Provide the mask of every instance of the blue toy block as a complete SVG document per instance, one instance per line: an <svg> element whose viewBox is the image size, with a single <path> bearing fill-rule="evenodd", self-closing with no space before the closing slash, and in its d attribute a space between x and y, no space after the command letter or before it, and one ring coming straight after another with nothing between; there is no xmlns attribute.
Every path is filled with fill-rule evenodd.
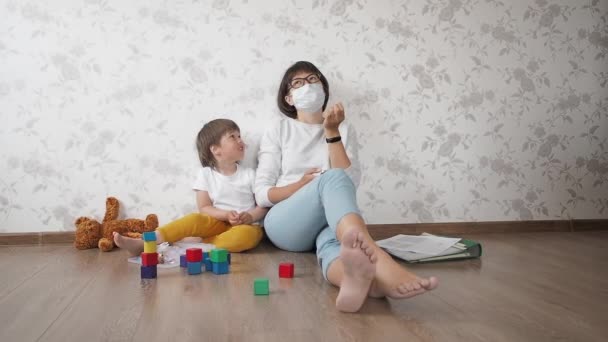
<svg viewBox="0 0 608 342"><path fill-rule="evenodd" d="M142 239L147 242L152 241L156 241L156 235L154 231L150 232L144 232L142 235Z"/></svg>
<svg viewBox="0 0 608 342"><path fill-rule="evenodd" d="M202 262L187 262L187 264L188 274L192 275L201 274L202 272Z"/></svg>
<svg viewBox="0 0 608 342"><path fill-rule="evenodd" d="M220 263L213 262L212 265L212 269L214 274L228 274L229 272L229 265L227 261L225 262L218 262Z"/></svg>
<svg viewBox="0 0 608 342"><path fill-rule="evenodd" d="M210 252L203 252L203 261L204 261L210 258L209 253Z"/></svg>
<svg viewBox="0 0 608 342"><path fill-rule="evenodd" d="M204 262L205 267L206 271L212 271L213 269L212 261L208 258L209 259L205 259Z"/></svg>
<svg viewBox="0 0 608 342"><path fill-rule="evenodd" d="M141 278L144 279L150 279L157 278L157 266L155 265L151 265L153 266L141 266Z"/></svg>
<svg viewBox="0 0 608 342"><path fill-rule="evenodd" d="M180 267L186 268L187 267L187 263L186 256L185 254L181 255L180 256Z"/></svg>

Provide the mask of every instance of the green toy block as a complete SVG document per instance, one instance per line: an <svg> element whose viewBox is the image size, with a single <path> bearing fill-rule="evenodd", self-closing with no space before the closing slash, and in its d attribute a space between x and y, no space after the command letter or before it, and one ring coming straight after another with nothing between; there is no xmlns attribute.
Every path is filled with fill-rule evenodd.
<svg viewBox="0 0 608 342"><path fill-rule="evenodd" d="M217 263L223 262L227 262L227 258L228 252L227 250L222 248L217 248L219 249L215 249L211 250L210 254L210 258L212 262Z"/></svg>
<svg viewBox="0 0 608 342"><path fill-rule="evenodd" d="M254 295L269 295L269 279L267 278L256 278L254 281Z"/></svg>

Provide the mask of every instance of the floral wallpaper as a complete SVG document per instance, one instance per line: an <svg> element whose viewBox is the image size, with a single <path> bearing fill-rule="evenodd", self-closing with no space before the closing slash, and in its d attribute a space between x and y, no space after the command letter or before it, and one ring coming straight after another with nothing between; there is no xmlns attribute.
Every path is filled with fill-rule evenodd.
<svg viewBox="0 0 608 342"><path fill-rule="evenodd" d="M240 125L249 145L247 164L254 164L256 144L266 125L279 117L274 98L284 70L296 60L310 60L330 79L331 102L343 101L348 119L356 130L363 175L357 198L367 220L372 223L608 218L608 0L555 1L443 0L406 1L372 0L255 1L241 0L188 1L130 0L0 1L0 9L0 232L74 230L73 221L80 214L102 218L105 196L114 195L122 201L122 217L144 218L147 213L158 213L161 224L196 209L191 187L198 165L193 138L204 122L215 117L230 117Z"/></svg>

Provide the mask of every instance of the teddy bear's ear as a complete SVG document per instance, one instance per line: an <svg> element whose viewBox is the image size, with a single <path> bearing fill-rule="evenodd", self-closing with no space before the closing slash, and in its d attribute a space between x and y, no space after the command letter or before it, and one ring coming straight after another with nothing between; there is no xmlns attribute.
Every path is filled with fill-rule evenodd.
<svg viewBox="0 0 608 342"><path fill-rule="evenodd" d="M86 217L80 217L76 219L75 224L76 225L80 225L80 224L85 222L90 221L90 219Z"/></svg>

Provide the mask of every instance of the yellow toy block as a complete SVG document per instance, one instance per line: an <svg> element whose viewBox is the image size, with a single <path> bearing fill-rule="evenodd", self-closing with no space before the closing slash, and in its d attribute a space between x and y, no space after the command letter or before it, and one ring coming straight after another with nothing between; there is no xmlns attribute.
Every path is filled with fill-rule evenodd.
<svg viewBox="0 0 608 342"><path fill-rule="evenodd" d="M157 246L156 241L145 241L144 244L144 253L155 253L157 250Z"/></svg>

